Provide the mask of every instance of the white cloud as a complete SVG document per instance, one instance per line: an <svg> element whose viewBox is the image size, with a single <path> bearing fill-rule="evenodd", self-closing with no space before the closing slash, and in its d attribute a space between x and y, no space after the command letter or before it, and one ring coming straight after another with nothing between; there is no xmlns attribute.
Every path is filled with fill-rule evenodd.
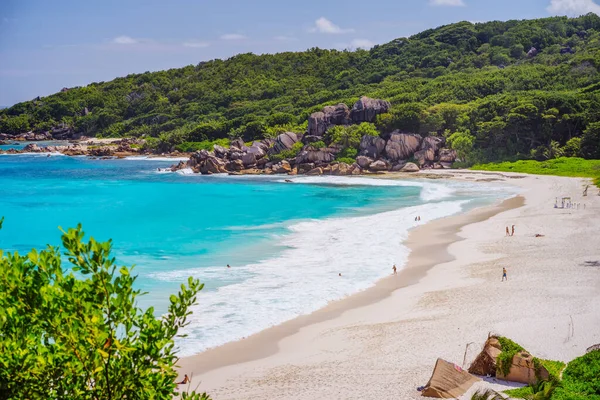
<svg viewBox="0 0 600 400"><path fill-rule="evenodd" d="M282 35L280 36L276 36L275 35L274 40L281 41L293 41L297 40L297 38L289 36Z"/></svg>
<svg viewBox="0 0 600 400"><path fill-rule="evenodd" d="M437 6L464 6L466 5L463 0L430 0L430 5Z"/></svg>
<svg viewBox="0 0 600 400"><path fill-rule="evenodd" d="M246 36L239 34L224 34L226 35L222 35L221 38L223 40L243 40L247 38Z"/></svg>
<svg viewBox="0 0 600 400"><path fill-rule="evenodd" d="M181 44L185 47L196 48L202 48L210 46L210 43L206 42L198 41L188 41Z"/></svg>
<svg viewBox="0 0 600 400"><path fill-rule="evenodd" d="M577 16L589 13L591 12L600 15L600 6L592 0L551 0L550 4L547 9L551 14L568 15Z"/></svg>
<svg viewBox="0 0 600 400"><path fill-rule="evenodd" d="M354 48L361 48L367 50L371 48L375 45L375 43L367 39L355 39L351 42L351 46Z"/></svg>
<svg viewBox="0 0 600 400"><path fill-rule="evenodd" d="M343 29L336 25L331 21L323 17L321 17L315 21L315 25L308 30L311 32L315 32L329 34L340 34L354 32L354 29Z"/></svg>
<svg viewBox="0 0 600 400"><path fill-rule="evenodd" d="M140 41L129 36L117 36L119 37L115 37L112 41L113 43L127 45L131 44L135 44L139 42Z"/></svg>

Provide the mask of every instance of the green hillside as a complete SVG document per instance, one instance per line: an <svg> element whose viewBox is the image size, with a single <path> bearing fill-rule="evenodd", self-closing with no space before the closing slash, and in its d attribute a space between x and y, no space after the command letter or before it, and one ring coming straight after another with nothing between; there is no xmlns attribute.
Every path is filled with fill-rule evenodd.
<svg viewBox="0 0 600 400"><path fill-rule="evenodd" d="M445 135L466 163L524 158L547 159L565 155L600 159L600 16L589 14L578 18L559 17L534 20L478 23L461 22L425 31L409 38L400 38L369 50L345 51L314 49L270 55L241 54L226 60L215 60L168 71L130 75L107 82L99 82L19 104L0 111L0 132L14 134L30 131L46 131L59 125L90 136L118 137L125 136L145 137L153 148L165 150L185 142L195 142L241 136L246 141L273 136L283 131L305 132L308 115L326 105L343 102L351 106L362 95L389 100L392 104L391 112L378 116L376 126L382 132L398 129L428 135Z"/></svg>

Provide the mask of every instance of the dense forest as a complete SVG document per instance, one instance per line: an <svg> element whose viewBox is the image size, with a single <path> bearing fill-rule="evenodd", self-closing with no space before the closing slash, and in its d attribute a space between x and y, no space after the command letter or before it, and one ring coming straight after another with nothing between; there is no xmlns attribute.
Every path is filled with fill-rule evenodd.
<svg viewBox="0 0 600 400"><path fill-rule="evenodd" d="M0 111L0 132L15 134L30 131L47 131L59 126L88 136L107 137L143 137L154 149L193 148L194 143L240 137L247 141L274 136L285 131L304 133L308 116L326 105L345 103L351 107L361 95L388 100L393 104L388 113L378 116L374 127L383 133L395 129L427 135L444 135L466 163L496 160L556 158L562 155L600 159L600 16L589 14L578 18L558 17L534 20L477 23L461 22L425 31L411 37L397 39L369 50L341 51L315 48L302 52L291 52L268 55L241 54L226 60L214 60L167 71L138 74L61 91L53 95L18 104Z"/></svg>

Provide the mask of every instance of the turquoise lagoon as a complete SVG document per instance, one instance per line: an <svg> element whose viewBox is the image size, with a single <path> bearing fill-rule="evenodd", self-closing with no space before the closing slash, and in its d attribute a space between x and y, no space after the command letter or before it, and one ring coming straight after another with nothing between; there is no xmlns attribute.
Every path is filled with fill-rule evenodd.
<svg viewBox="0 0 600 400"><path fill-rule="evenodd" d="M331 301L365 289L390 272L393 264L401 268L409 252L402 244L419 214L422 223L494 202L514 194L514 189L492 184L480 185L443 181L374 179L362 177L293 177L290 184L281 176L200 176L189 172L167 173L159 170L173 164L173 160L135 158L120 160L103 160L55 155L0 155L0 216L6 216L0 236L0 249L24 253L34 248L60 245L60 227L67 228L82 223L86 234L102 241L113 239L114 254L120 264L135 265L139 288L149 293L139 301L143 307L154 306L158 314L165 311L168 297L191 275L206 283L191 319L183 354L191 354L237 339L322 307Z"/></svg>

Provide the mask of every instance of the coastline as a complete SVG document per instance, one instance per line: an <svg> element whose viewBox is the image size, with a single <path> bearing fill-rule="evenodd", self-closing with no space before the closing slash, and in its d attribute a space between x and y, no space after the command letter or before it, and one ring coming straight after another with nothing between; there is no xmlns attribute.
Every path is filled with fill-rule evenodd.
<svg viewBox="0 0 600 400"><path fill-rule="evenodd" d="M433 354L460 364L468 342L483 344L488 332L495 331L510 335L539 357L569 360L600 336L590 331L565 348L556 344L556 330L551 339L558 351L549 351L549 340L538 340L530 327L513 332L522 313L531 314L523 304L531 300L519 297L523 288L513 293L512 282L502 287L515 296L514 300L503 300L510 313L490 299L480 302L473 293L493 289L489 297L509 295L497 292L495 276L499 267L496 261L507 259L507 241L541 241L528 232L527 238L521 236L526 228L521 219L543 204L548 213L557 213L552 208L555 191L574 193L587 181L583 179L529 176L519 174L501 173L491 178L516 183L524 190L523 194L494 205L433 221L411 230L406 244L411 250L407 265L398 275L384 278L371 288L333 303L311 314L300 317L243 339L179 360L180 373L193 374L194 385L201 381L200 389L209 392L214 399L246 398L252 395L274 398L304 398L312 396L331 398L358 398L366 395L367 386L379 394L376 398L417 398L419 394L413 388L426 382L435 361ZM487 182L492 174L467 171L441 171L437 173L443 178ZM516 221L518 238L503 238L504 225ZM588 198L588 209L574 216L589 218L599 199ZM450 299L456 298L473 309L460 311ZM576 320L590 310L575 312L572 304L568 304L569 311ZM600 304L600 294L592 293L592 304ZM565 316L559 313L556 318L546 318L543 326ZM585 322L577 321L578 326L593 324L597 317ZM552 302L545 313L561 309ZM549 298L547 294L535 294L534 299ZM518 268L509 262L509 275ZM535 279L557 278L553 273ZM460 328L473 322L477 323L466 330ZM375 377L370 373L374 368L380 374ZM483 278L485 289L478 287ZM523 248L531 251L531 242ZM531 292L544 289L536 286ZM585 307L578 303L575 309ZM451 337L443 334L445 328ZM540 222L537 214L533 220Z"/></svg>
<svg viewBox="0 0 600 400"><path fill-rule="evenodd" d="M304 327L332 319L351 309L363 307L380 301L390 296L395 290L416 284L436 264L450 261L455 258L447 251L449 245L462 239L456 234L463 226L482 221L501 212L522 206L524 199L518 195L493 205L481 207L458 214L434 220L410 230L408 238L403 244L411 250L405 267L399 270L398 274L380 279L372 287L339 300L331 302L326 306L309 314L300 316L239 340L231 342L206 350L199 354L182 358L178 364L182 371L191 371L195 375L231 365L265 358L277 352L279 341L296 333Z"/></svg>

